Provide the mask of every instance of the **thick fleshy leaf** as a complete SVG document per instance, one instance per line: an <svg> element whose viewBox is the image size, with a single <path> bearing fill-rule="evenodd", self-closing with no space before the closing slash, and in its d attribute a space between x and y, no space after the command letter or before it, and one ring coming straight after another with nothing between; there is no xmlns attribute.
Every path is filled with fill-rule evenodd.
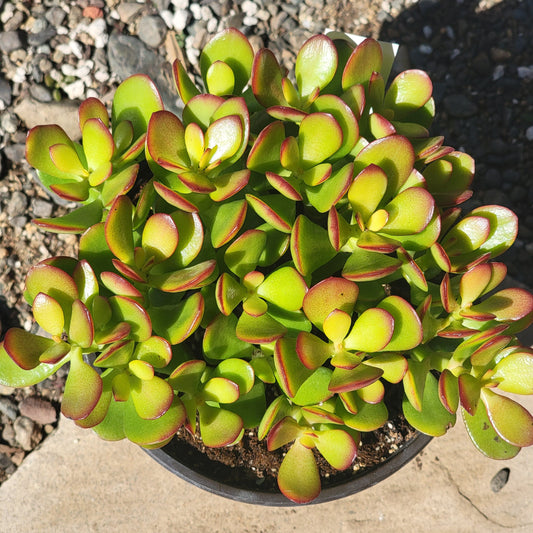
<svg viewBox="0 0 533 533"><path fill-rule="evenodd" d="M406 398L414 409L418 411L421 411L427 375L429 370L428 367L427 362L410 359L408 362L408 368L403 380L403 385Z"/></svg>
<svg viewBox="0 0 533 533"><path fill-rule="evenodd" d="M327 430L329 431L319 432L316 442L316 446L318 450L328 463L336 469L341 471L347 469L352 465L357 453L357 445L350 434L342 430Z"/></svg>
<svg viewBox="0 0 533 533"><path fill-rule="evenodd" d="M385 394L385 388L382 381L378 380L356 391L357 395L365 402L371 404L378 404L383 401Z"/></svg>
<svg viewBox="0 0 533 533"><path fill-rule="evenodd" d="M218 160L224 161L235 154L241 145L243 138L243 125L240 118L236 115L230 115L214 121L208 128L205 134L205 148L212 150L206 165L212 164Z"/></svg>
<svg viewBox="0 0 533 533"><path fill-rule="evenodd" d="M322 89L331 81L335 73L338 61L336 48L331 39L323 35L315 35L305 42L300 49L297 56L295 66L295 74L300 94L305 99L314 92L316 88Z"/></svg>
<svg viewBox="0 0 533 533"><path fill-rule="evenodd" d="M405 71L398 75L392 82L386 94L384 104L385 106L394 108L395 120L401 120L409 115L409 113L425 105L431 97L433 88L428 74L423 71L414 69Z"/></svg>
<svg viewBox="0 0 533 533"><path fill-rule="evenodd" d="M297 269L303 276L307 276L326 263L335 256L335 251L330 242L327 231L322 227L308 219L305 215L299 215L294 224L291 236L290 247L293 260Z"/></svg>
<svg viewBox="0 0 533 533"><path fill-rule="evenodd" d="M481 245L480 250L483 252L491 252L491 259L501 254L509 248L514 242L516 238L518 230L518 219L514 212L505 207L496 205L489 205L476 208L472 211L472 215L484 217L490 222L490 233L487 240Z"/></svg>
<svg viewBox="0 0 533 533"><path fill-rule="evenodd" d="M354 49L345 66L342 77L342 89L346 90L352 86L358 84L367 85L371 77L374 72L380 72L383 62L383 53L381 47L377 41L373 39L366 39Z"/></svg>
<svg viewBox="0 0 533 533"><path fill-rule="evenodd" d="M187 104L190 99L199 94L199 91L196 87L194 83L189 76L185 68L177 58L173 64L173 75L175 84L179 94L184 104Z"/></svg>
<svg viewBox="0 0 533 533"><path fill-rule="evenodd" d="M485 455L493 459L509 459L515 457L521 449L520 447L511 445L498 435L492 426L483 403L480 403L474 416L470 415L463 408L462 413L464 422L469 436L476 448Z"/></svg>
<svg viewBox="0 0 533 533"><path fill-rule="evenodd" d="M458 379L450 370L444 369L439 378L438 384L439 390L439 395L442 405L451 413L455 413L459 405L459 396Z"/></svg>
<svg viewBox="0 0 533 533"><path fill-rule="evenodd" d="M496 393L484 387L481 391L481 398L486 408L489 420L500 437L513 446L525 447L533 444L533 416L522 406L513 400L509 398Z"/></svg>
<svg viewBox="0 0 533 533"><path fill-rule="evenodd" d="M241 359L235 358L231 358L222 361L218 364L213 373L212 376L225 378L238 385L239 392L239 398L250 392L254 384L255 377L253 368L249 363ZM221 400L221 403L228 403Z"/></svg>
<svg viewBox="0 0 533 533"><path fill-rule="evenodd" d="M193 396L195 396L198 392L202 377L204 374L206 367L205 361L201 360L189 360L178 366L172 373L168 379L169 384L178 392L185 392Z"/></svg>
<svg viewBox="0 0 533 533"><path fill-rule="evenodd" d="M241 278L256 268L266 243L267 237L264 231L258 230L248 230L238 237L226 250L224 256L224 260L229 269L234 273Z"/></svg>
<svg viewBox="0 0 533 533"><path fill-rule="evenodd" d="M238 324L237 318L233 313L228 316L218 315L206 328L203 340L203 349L206 356L210 359L219 360L233 357L246 358L251 356L253 349L251 344L238 338L237 324ZM254 335L253 327L250 326L248 333Z"/></svg>
<svg viewBox="0 0 533 533"><path fill-rule="evenodd" d="M128 340L120 340L108 345L97 357L94 362L94 366L105 368L126 366L129 362L133 353L134 345L134 341Z"/></svg>
<svg viewBox="0 0 533 533"><path fill-rule="evenodd" d="M397 327L393 315L385 309L369 308L362 313L356 320L352 329L344 341L345 348L349 350L360 351L371 353L383 350L391 341L394 333Z"/></svg>
<svg viewBox="0 0 533 533"><path fill-rule="evenodd" d="M384 299L377 307L388 311L394 319L394 332L392 338L389 343L385 346L384 350L389 351L403 351L411 349L417 346L422 342L423 332L420 320L415 310L407 301L400 297L393 295Z"/></svg>
<svg viewBox="0 0 533 533"><path fill-rule="evenodd" d="M408 364L407 359L400 354L390 353L382 353L365 360L366 365L374 366L382 369L383 373L382 377L391 383L399 383L403 378L407 372Z"/></svg>
<svg viewBox="0 0 533 533"><path fill-rule="evenodd" d="M23 370L32 370L40 365L40 359L41 354L56 344L52 339L35 335L19 328L11 328L6 333L3 343L3 348L12 360Z"/></svg>
<svg viewBox="0 0 533 533"><path fill-rule="evenodd" d="M179 237L177 228L171 216L164 213L156 213L147 220L142 235L142 246L148 257L153 256L159 262L164 260L171 256L177 248Z"/></svg>
<svg viewBox="0 0 533 533"><path fill-rule="evenodd" d="M508 336L498 335L487 341L483 345L476 349L474 353L471 356L470 360L473 366L479 366L483 367L491 363L496 356L512 341L512 337Z"/></svg>
<svg viewBox="0 0 533 533"><path fill-rule="evenodd" d="M122 277L112 272L102 272L101 277L102 282L109 290L115 294L123 296L127 296L133 298L142 298L142 293L128 281Z"/></svg>
<svg viewBox="0 0 533 533"><path fill-rule="evenodd" d="M66 417L76 420L86 418L96 406L102 393L103 385L100 375L88 364L83 361L81 354L81 350L78 348L71 358L71 364L69 373L66 381L61 410Z"/></svg>
<svg viewBox="0 0 533 533"><path fill-rule="evenodd" d="M246 200L242 199L227 203L223 203L218 206L211 227L211 242L214 247L218 248L229 242L238 232L243 225L247 210L247 205Z"/></svg>
<svg viewBox="0 0 533 533"><path fill-rule="evenodd" d="M296 340L288 337L283 337L276 342L274 354L274 362L281 385L285 393L290 397L294 397L304 382L312 375L313 371L303 365L298 356L296 350Z"/></svg>
<svg viewBox="0 0 533 533"><path fill-rule="evenodd" d="M303 300L308 289L304 279L293 267L283 267L277 269L266 278L257 289L257 295L287 311L298 311L302 306Z"/></svg>
<svg viewBox="0 0 533 533"><path fill-rule="evenodd" d="M163 368L168 365L172 358L172 350L169 342L164 338L156 336L153 336L143 342L137 343L134 354L134 358L150 363L155 368Z"/></svg>
<svg viewBox="0 0 533 533"><path fill-rule="evenodd" d="M152 115L149 122L146 142L148 151L153 160L168 170L175 172L188 168L190 164L190 160L186 150L185 139L185 130L183 124L175 115L168 111L158 111Z"/></svg>
<svg viewBox="0 0 533 533"><path fill-rule="evenodd" d="M234 73L235 79L235 93L240 93L248 82L250 77L254 55L253 49L248 40L241 32L234 28L228 28L218 34L206 44L202 51L200 58L200 66L203 79L205 80L209 69L217 61L222 61L228 65Z"/></svg>
<svg viewBox="0 0 533 533"><path fill-rule="evenodd" d="M217 281L216 288L216 299L218 307L224 315L228 316L239 303L244 299L247 294L246 289L228 273L224 272Z"/></svg>
<svg viewBox="0 0 533 533"><path fill-rule="evenodd" d="M503 391L518 394L533 394L533 354L519 350L508 355L498 362L494 369L495 371L491 377L491 381L498 383L498 388Z"/></svg>
<svg viewBox="0 0 533 533"><path fill-rule="evenodd" d="M228 173L217 176L216 183L216 190L210 193L210 198L218 203L226 200L234 195L246 186L250 177L250 171L246 169Z"/></svg>
<svg viewBox="0 0 533 533"><path fill-rule="evenodd" d="M105 207L110 206L115 198L120 195L123 195L130 191L134 184L139 170L139 164L133 164L121 170L103 183L102 190L102 201Z"/></svg>
<svg viewBox="0 0 533 533"><path fill-rule="evenodd" d="M39 359L41 363L44 363L50 365L54 365L64 359L65 356L70 352L71 348L70 344L66 342L58 342L51 346L42 353Z"/></svg>
<svg viewBox="0 0 533 533"><path fill-rule="evenodd" d="M105 222L105 237L109 248L118 259L126 264L133 263L134 257L134 248L132 226L133 207L130 199L125 196L118 196L112 205Z"/></svg>
<svg viewBox="0 0 533 533"><path fill-rule="evenodd" d="M287 328L282 324L270 316L266 313L258 317L254 317L244 312L239 319L236 328L236 336L242 341L254 344L265 344L273 342L283 336L287 332Z"/></svg>
<svg viewBox="0 0 533 533"><path fill-rule="evenodd" d="M266 222L276 229L284 233L291 233L292 226L295 212L295 206L294 202L280 195L267 195L260 198L250 194L246 194L246 199L256 213Z"/></svg>
<svg viewBox="0 0 533 533"><path fill-rule="evenodd" d="M202 287L209 279L215 273L217 265L215 260L209 260L176 271L163 274L155 274L150 276L150 283L154 286L165 292L181 292Z"/></svg>
<svg viewBox="0 0 533 533"><path fill-rule="evenodd" d="M470 308L477 313L488 313L494 315L498 321L517 321L523 318L533 312L533 295L524 289L515 288L504 289L494 294L479 304Z"/></svg>
<svg viewBox="0 0 533 533"><path fill-rule="evenodd" d="M282 493L289 499L297 503L307 503L313 500L319 495L321 486L319 474L312 449L307 448L297 440L288 451L280 467L278 475L278 485Z"/></svg>
<svg viewBox="0 0 533 533"><path fill-rule="evenodd" d="M461 374L458 378L458 386L460 402L462 406L469 414L474 415L476 411L480 397L481 386L481 382L473 376L469 374Z"/></svg>
<svg viewBox="0 0 533 533"><path fill-rule="evenodd" d="M300 386L292 401L294 404L302 406L310 406L322 404L334 395L328 388L332 372L329 368L320 367L315 370Z"/></svg>
<svg viewBox="0 0 533 533"><path fill-rule="evenodd" d="M309 369L315 369L323 365L326 360L332 356L332 348L330 344L322 340L318 337L308 332L300 332L297 338L296 347L296 351L301 362Z"/></svg>
<svg viewBox="0 0 533 533"><path fill-rule="evenodd" d="M274 54L268 48L263 48L257 52L254 58L252 69L251 84L253 93L258 102L265 107L280 105L284 105L287 103L282 89L282 80L283 76L281 68Z"/></svg>
<svg viewBox="0 0 533 533"><path fill-rule="evenodd" d="M186 212L193 213L198 211L198 207L184 197L168 187L163 184L159 182L154 182L153 184L156 191L161 198L171 205Z"/></svg>
<svg viewBox="0 0 533 533"><path fill-rule="evenodd" d="M422 188L418 187L412 187L400 193L388 204L384 208L388 214L388 219L381 231L387 234L394 235L404 235L408 234L419 233L424 230L432 219L435 205L433 198L429 192ZM416 205L416 209L412 208Z"/></svg>
<svg viewBox="0 0 533 533"><path fill-rule="evenodd" d="M401 267L402 262L396 258L377 252L368 251L360 247L356 247L346 262L342 272L342 276L347 279L353 281L368 281L380 279L388 275L393 273Z"/></svg>
<svg viewBox="0 0 533 533"><path fill-rule="evenodd" d="M69 311L73 301L78 298L78 290L73 278L60 268L43 262L31 267L26 278L25 291L25 295L29 303L32 304L35 297L41 292L55 299L60 305L68 317Z"/></svg>
<svg viewBox="0 0 533 533"><path fill-rule="evenodd" d="M402 404L404 414L408 422L414 427L420 431L429 435L436 436L444 435L450 427L454 425L457 417L444 408L439 398L438 386L436 378L430 373L427 373L422 402L420 411L414 408L409 401L405 398Z"/></svg>
<svg viewBox="0 0 533 533"><path fill-rule="evenodd" d="M207 401L222 403L234 403L239 397L239 388L238 384L225 377L213 377L206 382L202 391L202 398Z"/></svg>
<svg viewBox="0 0 533 533"><path fill-rule="evenodd" d="M113 296L109 298L109 303L112 309L114 318L118 321L125 322L130 325L131 329L130 333L130 337L134 340L141 342L147 339L151 336L152 328L150 317L144 308L137 302L127 297L121 296Z"/></svg>
<svg viewBox="0 0 533 533"><path fill-rule="evenodd" d="M375 430L381 427L388 419L388 411L384 402L373 404L365 402L359 397L358 392L342 392L339 396L343 406L337 409L345 423L349 427L358 431L366 432Z"/></svg>
<svg viewBox="0 0 533 533"><path fill-rule="evenodd" d="M169 409L159 418L152 420L146 420L141 418L137 413L134 405L131 399L126 402L124 408L124 419L123 426L126 437L133 442L142 446L153 445L157 443L164 442L173 436L181 425L185 422L186 416L186 412L184 407L179 398L175 397Z"/></svg>
<svg viewBox="0 0 533 533"><path fill-rule="evenodd" d="M285 445L294 441L304 433L304 429L297 423L295 419L289 416L286 416L274 425L268 434L267 443L267 447L269 451L273 451Z"/></svg>
<svg viewBox="0 0 533 533"><path fill-rule="evenodd" d="M81 300L74 300L72 307L72 314L68 334L70 341L84 348L88 348L92 345L94 337L94 327L91 315L89 310Z"/></svg>
<svg viewBox="0 0 533 533"><path fill-rule="evenodd" d="M151 420L159 418L168 410L174 399L174 394L170 385L164 380L156 376L151 379L146 380L135 377L130 378L131 386L130 397L135 407L136 412L142 419Z"/></svg>
<svg viewBox="0 0 533 533"><path fill-rule="evenodd" d="M215 61L207 70L205 79L208 90L211 94L222 96L232 94L235 84L235 77L231 68L228 64L222 61Z"/></svg>
<svg viewBox="0 0 533 533"><path fill-rule="evenodd" d="M243 421L237 414L225 409L213 407L206 404L201 404L198 408L200 423L200 431L203 443L207 446L212 447L223 447L231 444L237 440L243 429Z"/></svg>
<svg viewBox="0 0 533 533"><path fill-rule="evenodd" d="M89 197L89 185L88 181L85 180L81 181L73 181L54 184L50 184L50 189L57 195L65 200L76 202L85 202Z"/></svg>
<svg viewBox="0 0 533 533"><path fill-rule="evenodd" d="M34 223L50 232L59 233L81 233L94 224L100 222L102 214L102 207L100 202L91 202L90 204L80 206L64 215L56 218L41 218L33 219Z"/></svg>
<svg viewBox="0 0 533 533"><path fill-rule="evenodd" d="M63 144L61 143L50 146L49 151L52 162L59 171L69 174L71 178L78 176L86 177L88 174L87 170L80 160L78 153L74 147L70 144Z"/></svg>
<svg viewBox="0 0 533 533"><path fill-rule="evenodd" d="M82 131L83 147L89 169L93 171L97 169L104 163L111 161L115 148L113 137L107 126L98 118L91 118L86 121L83 127Z"/></svg>
<svg viewBox="0 0 533 533"><path fill-rule="evenodd" d="M335 368L332 375L329 386L329 390L335 393L341 393L356 390L370 385L378 380L383 374L383 370L376 367L372 367L362 363L352 369Z"/></svg>
<svg viewBox="0 0 533 533"><path fill-rule="evenodd" d="M92 119L100 119L103 124L107 127L109 127L109 118L107 110L105 106L101 101L94 97L89 97L80 104L78 113L80 128L82 130L87 120Z"/></svg>
<svg viewBox="0 0 533 533"><path fill-rule="evenodd" d="M32 312L35 319L42 329L54 336L58 337L62 334L65 323L65 316L60 304L53 298L44 293L40 293L34 298Z"/></svg>
<svg viewBox="0 0 533 533"><path fill-rule="evenodd" d="M350 329L352 318L349 314L339 309L335 309L323 320L323 330L326 336L333 344L337 346L341 343L348 333Z"/></svg>
<svg viewBox="0 0 533 533"><path fill-rule="evenodd" d="M352 180L353 172L353 163L350 162L339 169L333 171L331 175L326 181L315 186L306 188L306 195L308 200L318 212L323 213L328 211L344 196L348 189Z"/></svg>
<svg viewBox="0 0 533 533"><path fill-rule="evenodd" d="M414 151L411 144L407 138L399 135L392 135L387 137L373 141L359 152L354 162L354 170L357 174L366 167L372 164L379 166L385 173L388 179L387 195L392 195L399 190L409 177L412 171L415 158ZM394 158L390 157L391 152L395 154Z"/></svg>
<svg viewBox="0 0 533 533"><path fill-rule="evenodd" d="M342 146L343 140L343 132L341 127L335 118L328 113L317 112L307 115L301 122L299 130L298 141L300 159L304 169L309 168L323 162L337 151ZM323 131L327 131L327 139L322 135Z"/></svg>
<svg viewBox="0 0 533 533"><path fill-rule="evenodd" d="M330 277L314 285L310 289L306 294L303 301L303 309L306 315L313 324L322 329L323 321L335 308L345 312L350 315L353 311L359 292L358 286L354 283L343 278Z"/></svg>
<svg viewBox="0 0 533 533"><path fill-rule="evenodd" d="M141 74L136 74L128 78L120 84L115 93L112 105L112 124L116 124L125 120L129 120L133 126L134 132L134 139L146 132L150 118L154 113L163 109L163 103L156 87L152 81L148 76Z"/></svg>
<svg viewBox="0 0 533 533"><path fill-rule="evenodd" d="M348 197L354 213L360 213L365 221L373 214L382 200L387 188L387 176L381 168L374 164L368 164L354 179L348 191Z"/></svg>

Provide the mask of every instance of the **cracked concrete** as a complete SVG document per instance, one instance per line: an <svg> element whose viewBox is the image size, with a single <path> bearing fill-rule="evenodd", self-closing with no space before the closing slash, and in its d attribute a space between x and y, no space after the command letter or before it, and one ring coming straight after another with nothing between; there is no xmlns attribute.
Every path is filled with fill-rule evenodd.
<svg viewBox="0 0 533 533"><path fill-rule="evenodd" d="M511 461L499 462L484 458L470 443L461 422L444 437L434 440L415 460L388 479L361 493L338 501L302 508L269 508L233 502L200 490L173 476L136 446L126 442L112 443L102 441L91 432L77 428L71 421L62 418L58 431L48 439L40 449L30 455L14 475L0 487L0 520L2 533L103 532L167 532L181 530L193 533L205 531L247 533L293 532L320 533L333 530L341 533L390 532L510 532L529 533L533 528L533 449L525 449ZM511 469L508 481L498 493L491 490L491 480L503 466ZM523 404L533 411L533 397Z"/></svg>

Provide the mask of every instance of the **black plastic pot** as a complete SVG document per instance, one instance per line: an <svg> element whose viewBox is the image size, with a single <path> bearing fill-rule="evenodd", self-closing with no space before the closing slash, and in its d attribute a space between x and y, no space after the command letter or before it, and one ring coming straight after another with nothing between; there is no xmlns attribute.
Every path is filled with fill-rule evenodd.
<svg viewBox="0 0 533 533"><path fill-rule="evenodd" d="M244 503L271 506L293 506L297 505L278 492L266 492L259 486L253 489L248 489L226 483L223 475L224 467L218 479L212 479L203 473L206 469L201 467L199 462L211 461L199 452L184 453L186 445L177 445L175 440L162 448L153 450L146 450L155 460L177 476L200 488L221 496ZM346 481L323 488L319 496L310 503L314 504L322 503L342 498L357 493L374 485L390 476L410 461L431 441L432 437L417 432L409 441L382 463L374 467L365 470Z"/></svg>

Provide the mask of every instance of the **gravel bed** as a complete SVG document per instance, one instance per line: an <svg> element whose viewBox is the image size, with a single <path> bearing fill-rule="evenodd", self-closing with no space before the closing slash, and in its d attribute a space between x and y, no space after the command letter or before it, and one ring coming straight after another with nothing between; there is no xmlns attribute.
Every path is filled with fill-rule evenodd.
<svg viewBox="0 0 533 533"><path fill-rule="evenodd" d="M423 68L433 77L438 116L432 131L446 136L446 143L474 155L477 165L474 198L468 207L495 202L512 208L522 220L517 244L504 257L511 275L521 283L533 287L532 255L533 251L533 177L530 171L533 161L533 0L336 0L243 0L201 1L177 0L126 1L116 0L57 0L11 1L0 0L0 333L15 324L31 329L31 314L22 297L24 276L32 264L51 255L71 255L75 252L76 237L45 234L31 224L31 218L60 215L69 205L38 187L32 171L24 160L24 144L27 130L34 125L54 122L62 125L72 137L78 136L77 107L84 98L95 95L108 104L118 83L133 73L144 72L156 80L168 109L179 107L168 65L177 57L184 58L197 73L198 52L211 36L222 29L233 25L248 35L255 49L268 45L289 69L294 65L295 52L309 36L332 28L400 43L399 61L402 68ZM22 391L0 388L0 483L14 472L23 459L56 425L64 375Z"/></svg>

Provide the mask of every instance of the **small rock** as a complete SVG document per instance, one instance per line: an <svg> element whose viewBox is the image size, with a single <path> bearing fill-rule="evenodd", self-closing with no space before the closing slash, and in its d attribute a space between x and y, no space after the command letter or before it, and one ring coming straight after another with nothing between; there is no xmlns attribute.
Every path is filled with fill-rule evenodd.
<svg viewBox="0 0 533 533"><path fill-rule="evenodd" d="M517 69L517 73L519 78L527 80L533 80L533 65L529 66L519 66Z"/></svg>
<svg viewBox="0 0 533 533"><path fill-rule="evenodd" d="M0 77L0 100L8 107L11 103L12 98L11 87L8 81L2 77Z"/></svg>
<svg viewBox="0 0 533 533"><path fill-rule="evenodd" d="M52 102L52 95L48 88L42 85L36 84L32 84L30 87L30 93L32 97L41 102Z"/></svg>
<svg viewBox="0 0 533 533"><path fill-rule="evenodd" d="M28 44L35 47L40 46L50 41L57 33L55 27L49 26L41 31L37 33L30 33L28 36Z"/></svg>
<svg viewBox="0 0 533 533"><path fill-rule="evenodd" d="M11 144L7 145L4 149L4 154L8 160L15 163L19 163L24 160L25 156L25 144L21 143Z"/></svg>
<svg viewBox="0 0 533 533"><path fill-rule="evenodd" d="M15 421L13 425L16 440L22 449L26 451L30 451L34 448L35 440L34 433L36 429L36 425L34 421L24 416L19 416Z"/></svg>
<svg viewBox="0 0 533 533"><path fill-rule="evenodd" d="M16 466L12 463L11 459L5 454L4 453L0 453L0 471L4 471L6 475L10 475L16 470Z"/></svg>
<svg viewBox="0 0 533 533"><path fill-rule="evenodd" d="M172 18L172 26L176 31L180 32L184 30L187 26L189 20L190 14L189 10L183 9L176 9L176 10Z"/></svg>
<svg viewBox="0 0 533 533"><path fill-rule="evenodd" d="M84 81L80 79L62 87L63 90L67 95L70 100L74 100L79 99L83 97L85 92L85 86Z"/></svg>
<svg viewBox="0 0 533 533"><path fill-rule="evenodd" d="M8 54L16 50L21 49L25 47L25 40L22 33L23 32L15 31L10 31L0 32L0 50L5 53Z"/></svg>
<svg viewBox="0 0 533 533"><path fill-rule="evenodd" d="M490 55L492 60L496 63L502 63L507 61L511 58L512 54L508 51L500 48L494 47L490 49Z"/></svg>
<svg viewBox="0 0 533 533"><path fill-rule="evenodd" d="M56 5L52 7L46 12L45 17L52 26L56 27L61 25L65 19L66 13L61 7Z"/></svg>
<svg viewBox="0 0 533 533"><path fill-rule="evenodd" d="M453 94L445 97L443 103L446 110L450 116L457 118L467 118L476 114L478 110L477 106L472 102L463 94Z"/></svg>
<svg viewBox="0 0 533 533"><path fill-rule="evenodd" d="M54 102L46 103L39 102L31 98L25 98L14 107L14 111L29 129L40 124L57 124L63 128L69 137L73 140L78 140L81 136L78 120L78 106L76 103L65 101L58 103Z"/></svg>
<svg viewBox="0 0 533 533"><path fill-rule="evenodd" d="M503 468L493 477L490 483L491 488L493 492L498 492L505 486L508 481L510 474L510 468Z"/></svg>
<svg viewBox="0 0 533 533"><path fill-rule="evenodd" d="M533 126L529 126L531 127L528 127L525 134L528 141L533 141Z"/></svg>
<svg viewBox="0 0 533 533"><path fill-rule="evenodd" d="M39 218L46 218L52 216L53 207L51 203L45 200L38 198L34 198L31 202L31 207L34 217Z"/></svg>
<svg viewBox="0 0 533 533"><path fill-rule="evenodd" d="M10 399L5 397L0 397L0 412L7 416L10 420L14 420L18 417L17 407L15 403Z"/></svg>
<svg viewBox="0 0 533 533"><path fill-rule="evenodd" d="M9 222L11 226L17 228L21 228L21 229L25 227L29 219L25 216L19 215L21 216L16 216L10 219Z"/></svg>
<svg viewBox="0 0 533 533"><path fill-rule="evenodd" d="M140 13L144 6L141 4L133 2L121 2L116 9L121 21L125 23L129 23L134 20L136 16Z"/></svg>
<svg viewBox="0 0 533 533"><path fill-rule="evenodd" d="M22 415L41 425L52 424L57 421L57 415L56 411L49 401L44 399L32 396L29 396L20 403L19 410Z"/></svg>
<svg viewBox="0 0 533 533"><path fill-rule="evenodd" d="M158 48L165 38L167 31L166 25L162 18L158 16L144 16L139 20L138 31L139 37L144 43L153 48Z"/></svg>
<svg viewBox="0 0 533 533"><path fill-rule="evenodd" d="M17 442L15 432L13 425L9 423L10 424L5 424L2 431L2 439L6 442L11 446L17 446Z"/></svg>
<svg viewBox="0 0 533 533"><path fill-rule="evenodd" d="M90 6L85 7L82 12L83 16L92 19L102 18L104 14L102 9L98 7L93 5L88 5Z"/></svg>

